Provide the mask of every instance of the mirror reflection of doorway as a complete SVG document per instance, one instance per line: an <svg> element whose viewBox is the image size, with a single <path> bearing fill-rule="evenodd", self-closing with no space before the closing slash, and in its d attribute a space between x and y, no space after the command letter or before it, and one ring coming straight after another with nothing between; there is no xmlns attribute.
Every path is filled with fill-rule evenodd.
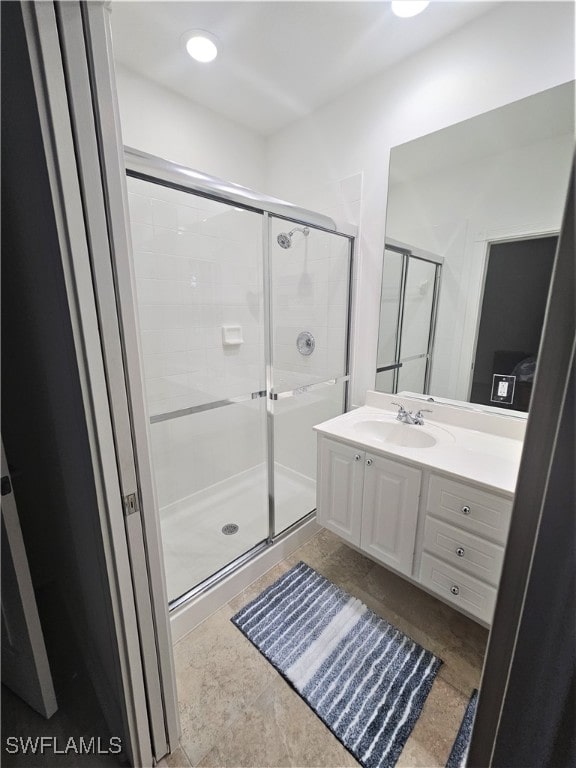
<svg viewBox="0 0 576 768"><path fill-rule="evenodd" d="M484 289L473 369L470 401L528 412L536 360L544 317L558 237L554 235L493 243L489 247ZM509 388L511 402L494 401L494 376L513 377L514 389Z"/></svg>

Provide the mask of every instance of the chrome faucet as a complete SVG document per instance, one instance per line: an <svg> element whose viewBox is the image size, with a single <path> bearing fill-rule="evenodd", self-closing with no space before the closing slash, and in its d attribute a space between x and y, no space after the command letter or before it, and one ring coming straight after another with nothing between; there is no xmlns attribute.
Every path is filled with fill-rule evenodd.
<svg viewBox="0 0 576 768"><path fill-rule="evenodd" d="M412 411L407 411L403 405L398 403L391 403L391 405L397 406L399 410L396 417L396 420L412 425L423 425L424 421L423 412L432 413L431 409L420 409L414 415Z"/></svg>

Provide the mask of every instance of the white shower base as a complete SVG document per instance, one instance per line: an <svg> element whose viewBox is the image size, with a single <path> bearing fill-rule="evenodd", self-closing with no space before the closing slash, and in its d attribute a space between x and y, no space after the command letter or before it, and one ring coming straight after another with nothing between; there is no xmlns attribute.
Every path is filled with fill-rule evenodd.
<svg viewBox="0 0 576 768"><path fill-rule="evenodd" d="M162 508L160 514L167 584L168 600L172 601L263 540L268 536L268 504L266 466L262 464ZM281 532L314 509L316 505L316 485L315 481L282 465L275 464L276 531ZM222 534L222 526L232 522L239 526L238 532L232 535Z"/></svg>

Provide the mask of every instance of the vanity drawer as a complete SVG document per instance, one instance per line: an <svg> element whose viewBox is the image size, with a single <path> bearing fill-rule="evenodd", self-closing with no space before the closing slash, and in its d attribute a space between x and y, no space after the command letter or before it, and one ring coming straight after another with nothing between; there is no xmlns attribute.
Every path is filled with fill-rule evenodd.
<svg viewBox="0 0 576 768"><path fill-rule="evenodd" d="M459 527L501 544L505 543L508 531L512 504L511 500L499 496L444 477L432 474L430 478L427 502L427 512Z"/></svg>
<svg viewBox="0 0 576 768"><path fill-rule="evenodd" d="M494 586L498 586L504 554L504 548L427 515L425 527L424 542L424 549L452 564L455 568L460 569Z"/></svg>
<svg viewBox="0 0 576 768"><path fill-rule="evenodd" d="M497 594L497 590L473 577L458 570L427 553L423 552L421 560L420 573L420 581L423 585L444 598L449 602L467 611L487 623L491 623Z"/></svg>

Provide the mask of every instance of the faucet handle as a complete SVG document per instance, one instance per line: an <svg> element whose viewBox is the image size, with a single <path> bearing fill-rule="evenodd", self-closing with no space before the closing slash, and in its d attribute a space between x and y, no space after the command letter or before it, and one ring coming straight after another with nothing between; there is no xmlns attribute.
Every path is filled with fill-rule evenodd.
<svg viewBox="0 0 576 768"><path fill-rule="evenodd" d="M411 421L409 422L408 419L412 419L412 415L411 412L407 411L403 405L399 403L391 403L391 405L397 406L399 410L398 411L396 416L396 420L402 422L411 423Z"/></svg>
<svg viewBox="0 0 576 768"><path fill-rule="evenodd" d="M415 415L414 413L414 422L419 425L423 425L424 423L424 419L423 414L426 413L432 413L433 411L429 409L419 409Z"/></svg>

